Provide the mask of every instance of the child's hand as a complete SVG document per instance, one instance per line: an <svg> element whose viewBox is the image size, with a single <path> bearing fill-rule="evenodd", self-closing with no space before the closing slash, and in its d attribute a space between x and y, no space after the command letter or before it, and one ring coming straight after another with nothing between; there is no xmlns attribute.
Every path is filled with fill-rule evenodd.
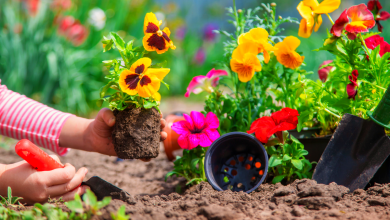
<svg viewBox="0 0 390 220"><path fill-rule="evenodd" d="M58 198L62 197L64 201L73 200L76 193L80 195L84 193L88 187L86 186L79 186L83 180L88 171L86 168L81 168L76 172L75 167L70 164L65 164L65 168L61 168L50 171L36 171L31 165L24 161L22 161L17 163L5 165L0 165L0 195L7 196L7 189L9 185L11 187L13 196L23 197L22 203L32 204L37 202L42 203L47 201L49 197L58 199ZM54 158L59 161L57 156L51 156Z"/></svg>
<svg viewBox="0 0 390 220"><path fill-rule="evenodd" d="M114 124L115 124L115 117L110 109L104 108L99 111L99 112L95 119L90 120L82 118L76 117L70 117L65 123L61 132L60 137L60 147L66 147L88 151L91 151L113 156L117 156L116 155L114 148L111 137ZM161 141L165 140L168 134L162 130L165 126L165 122L161 114L161 134L160 132Z"/></svg>

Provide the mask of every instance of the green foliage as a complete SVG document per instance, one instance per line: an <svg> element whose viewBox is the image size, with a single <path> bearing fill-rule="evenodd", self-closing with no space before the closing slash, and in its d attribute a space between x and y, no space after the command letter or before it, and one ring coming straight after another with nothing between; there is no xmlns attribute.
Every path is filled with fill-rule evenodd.
<svg viewBox="0 0 390 220"><path fill-rule="evenodd" d="M17 197L13 197L12 192L10 187L8 187L8 196L5 198L0 196L0 220L34 220L38 219L59 220L85 220L90 219L94 215L101 215L100 209L108 205L111 201L111 197L106 197L101 201L97 201L96 197L93 192L89 190L83 195L84 204L79 195L75 194L75 200L64 203L71 211L71 213L64 212L62 209L53 204L49 203L42 204L36 203L32 209L23 211L15 211L14 209L24 207L18 201L23 198ZM123 218L116 218L118 219L125 219L126 215L124 213L121 209L117 211L119 216ZM15 205L17 201L18 205ZM58 202L56 199L56 204ZM49 198L49 202L51 201Z"/></svg>
<svg viewBox="0 0 390 220"><path fill-rule="evenodd" d="M105 78L109 80L109 81L106 85L102 87L100 94L100 99L98 102L98 106L100 107L104 101L108 102L109 107L113 110L115 109L119 110L123 110L132 105L139 109L141 107L146 109L153 108L159 109L159 101L152 97L146 98L141 97L137 95L132 96L125 93L121 90L118 82L121 72L126 69L130 69L131 66L134 62L143 57L146 52L143 46L133 47L133 40L129 41L126 45L125 41L116 33L112 32L110 34L110 39L104 38L102 42L104 46L104 51L108 51L111 49L117 49L122 59L106 60L102 62L109 70L109 74ZM163 66L163 62L159 64L154 64L154 66ZM110 89L113 91L110 95L107 95Z"/></svg>
<svg viewBox="0 0 390 220"><path fill-rule="evenodd" d="M12 196L12 192L11 187L8 187L7 190L7 197L5 197L5 198L0 195L0 204L6 207L14 207L18 206L14 204L18 203L20 206L20 202L18 202L18 201L22 199L21 197L14 197Z"/></svg>
<svg viewBox="0 0 390 220"><path fill-rule="evenodd" d="M390 83L390 73L389 69L390 65L390 53L387 53L380 57L379 50L379 46L373 50L367 48L364 42L365 39L378 33L368 33L363 35L359 34L353 41L344 36L336 39L318 49L327 51L331 53L336 57L332 63L328 65L334 67L328 76L327 80L324 82L305 79L300 80L304 87L303 95L300 97L312 107L302 113L299 119L300 123L305 121L314 119L320 122L324 134L328 134L333 132L344 114L349 113L367 119L367 111L373 111L380 101L386 89ZM357 70L359 74L357 80L358 85L356 99L349 99L346 90L347 85L351 83L348 78L351 74L353 70Z"/></svg>
<svg viewBox="0 0 390 220"><path fill-rule="evenodd" d="M178 177L181 176L187 179L187 185L194 185L198 184L203 181L208 181L205 175L204 166L204 160L205 154L208 148L198 146L197 148L190 150L183 150L183 157L177 156L174 162L174 169L166 174L165 181L166 181L168 177L175 175Z"/></svg>
<svg viewBox="0 0 390 220"><path fill-rule="evenodd" d="M299 142L299 140L292 136L280 147L270 146L267 147L267 152L270 156L269 163L269 168L274 176L272 183L280 182L285 179L289 182L294 179L311 178L312 174L311 169L314 162L310 163L304 156L308 154L308 151L304 150L303 144ZM285 130L284 134L287 138L288 132Z"/></svg>
<svg viewBox="0 0 390 220"><path fill-rule="evenodd" d="M125 205L122 205L119 209L117 213L115 214L116 213L111 213L111 216L113 220L126 220L130 219L130 215L126 215L125 210L126 209Z"/></svg>

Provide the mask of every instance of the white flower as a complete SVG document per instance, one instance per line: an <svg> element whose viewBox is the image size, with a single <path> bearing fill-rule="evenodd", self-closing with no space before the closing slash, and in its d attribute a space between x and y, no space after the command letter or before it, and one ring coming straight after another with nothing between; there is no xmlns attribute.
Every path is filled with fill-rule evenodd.
<svg viewBox="0 0 390 220"><path fill-rule="evenodd" d="M99 8L94 8L89 11L89 17L88 22L93 26L97 29L95 30L100 30L104 28L106 20L106 16L103 10Z"/></svg>

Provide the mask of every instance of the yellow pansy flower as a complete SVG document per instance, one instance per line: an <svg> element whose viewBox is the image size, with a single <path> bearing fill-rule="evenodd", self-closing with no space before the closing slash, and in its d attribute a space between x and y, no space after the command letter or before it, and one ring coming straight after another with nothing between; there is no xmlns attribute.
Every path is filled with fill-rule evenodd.
<svg viewBox="0 0 390 220"><path fill-rule="evenodd" d="M257 57L258 51L258 49L255 44L251 42L246 42L248 43L243 43L238 46L233 52L231 61L230 62L231 69L238 74L238 77L241 82L247 82L251 80L254 75L255 72L261 71L261 66L260 61Z"/></svg>
<svg viewBox="0 0 390 220"><path fill-rule="evenodd" d="M268 33L265 29L261 28L253 28L248 32L240 35L238 39L238 45L250 42L251 43L257 47L258 51L257 53L263 53L265 63L268 63L270 59L270 55L269 55L268 51L274 51L274 48L268 41L269 34Z"/></svg>
<svg viewBox="0 0 390 220"><path fill-rule="evenodd" d="M145 98L153 96L156 100L159 96L156 94L160 87L161 80L169 73L170 69L166 68L149 68L152 62L150 58L141 58L134 63L133 63L129 70L126 69L121 72L119 79L119 84L122 91L130 95L134 95L138 94L140 96Z"/></svg>
<svg viewBox="0 0 390 220"><path fill-rule="evenodd" d="M173 42L169 37L171 33L169 29L169 28L166 27L162 30L160 30L160 26L162 23L162 21L158 21L154 13L151 12L146 14L144 21L144 33L145 35L143 39L143 45L146 51L155 51L159 54L161 54L165 52L170 48L174 50L176 48L173 43Z"/></svg>
<svg viewBox="0 0 390 220"><path fill-rule="evenodd" d="M274 53L279 63L283 65L288 68L294 69L298 67L303 63L304 57L305 56L300 56L295 50L300 44L300 40L297 38L293 36L287 36L283 41L278 43L274 46L277 50L276 49Z"/></svg>
<svg viewBox="0 0 390 220"><path fill-rule="evenodd" d="M297 7L298 11L302 17L300 24L298 35L301 37L308 38L313 31L317 31L322 23L322 19L321 14L327 14L332 12L336 10L340 6L341 0L324 0L319 4L317 0L302 0Z"/></svg>

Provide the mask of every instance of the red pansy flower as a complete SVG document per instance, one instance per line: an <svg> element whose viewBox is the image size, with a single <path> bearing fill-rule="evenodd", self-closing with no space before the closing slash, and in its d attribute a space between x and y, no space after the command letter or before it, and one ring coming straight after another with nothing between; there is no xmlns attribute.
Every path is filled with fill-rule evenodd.
<svg viewBox="0 0 390 220"><path fill-rule="evenodd" d="M335 23L332 27L330 32L335 36L340 37L344 29L348 32L348 36L350 39L354 39L357 33L366 32L375 26L375 22L373 14L368 10L366 4L361 4L359 5L353 6L348 9L344 10L340 16L335 22Z"/></svg>
<svg viewBox="0 0 390 220"><path fill-rule="evenodd" d="M276 133L276 135L283 144L282 131L287 130L295 129L297 127L299 114L297 110L289 108L283 108L282 110L275 112L270 116L265 116L258 119L253 122L251 126L249 131L246 132L250 134L255 133L256 138L263 143L267 143L269 139L272 135Z"/></svg>
<svg viewBox="0 0 390 220"><path fill-rule="evenodd" d="M382 21L386 20L390 18L390 13L386 11L380 11L382 8L382 6L379 0L369 0L368 4L367 5L368 9L374 14L375 20L379 31L382 32L383 28L383 27L380 23L380 21Z"/></svg>
<svg viewBox="0 0 390 220"><path fill-rule="evenodd" d="M355 97L357 94L357 89L358 85L357 82L358 72L357 70L353 70L351 75L347 78L352 82L348 84L346 88L348 96L349 99L353 98L355 101Z"/></svg>
<svg viewBox="0 0 390 220"><path fill-rule="evenodd" d="M383 40L385 39L379 35L375 35L370 37L366 39L365 38L365 43L368 48L372 50L373 50L377 47L380 46L380 50L379 53L381 58L385 53L390 52L390 44Z"/></svg>

